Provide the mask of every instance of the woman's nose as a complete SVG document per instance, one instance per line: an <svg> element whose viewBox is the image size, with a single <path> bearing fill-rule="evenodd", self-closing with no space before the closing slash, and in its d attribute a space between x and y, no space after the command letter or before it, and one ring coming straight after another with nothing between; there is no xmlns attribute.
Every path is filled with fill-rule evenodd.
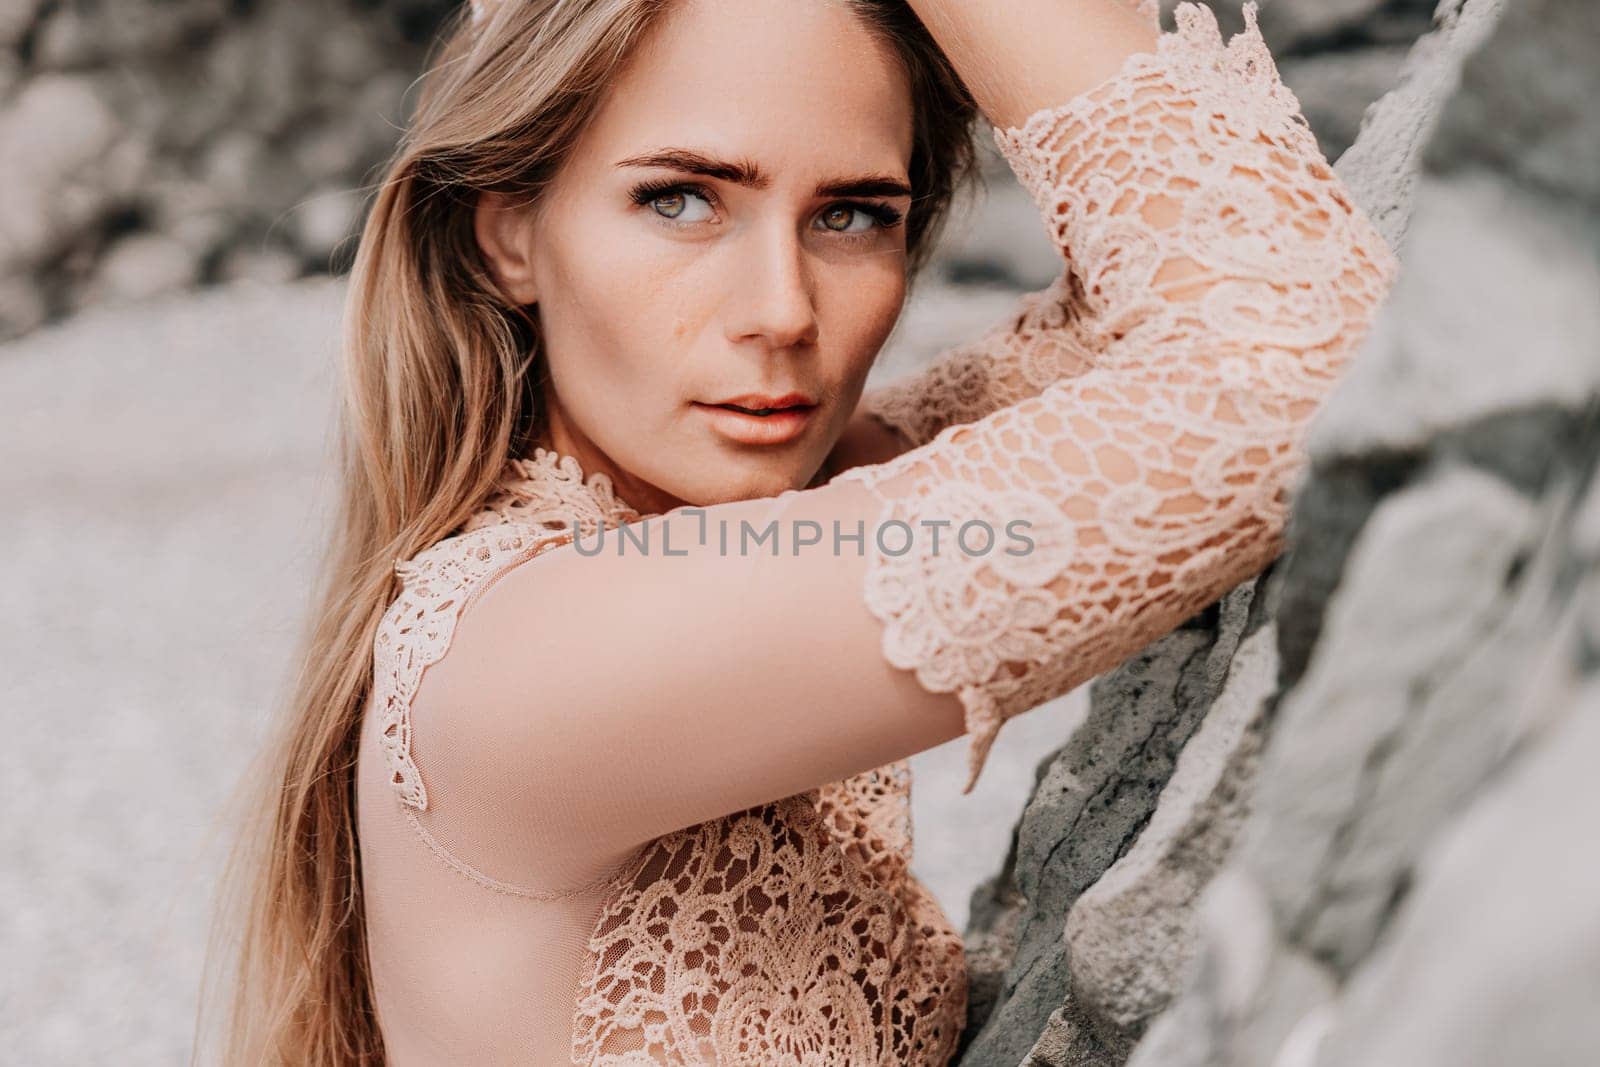
<svg viewBox="0 0 1600 1067"><path fill-rule="evenodd" d="M729 320L729 340L736 342L761 341L771 348L788 348L816 341L819 329L811 266L801 240L790 225L776 224L750 232L744 255L735 258L734 268L739 275L731 291L731 312Z"/></svg>

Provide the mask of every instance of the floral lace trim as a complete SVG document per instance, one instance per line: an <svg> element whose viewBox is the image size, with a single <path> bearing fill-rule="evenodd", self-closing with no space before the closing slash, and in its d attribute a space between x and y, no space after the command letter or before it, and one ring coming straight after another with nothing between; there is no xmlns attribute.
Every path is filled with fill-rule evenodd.
<svg viewBox="0 0 1600 1067"><path fill-rule="evenodd" d="M570 540L574 527L585 536L595 533L599 525L635 521L640 515L616 496L610 477L600 471L586 478L575 458L537 447L532 458L509 459L497 490L458 532L394 566L403 588L380 622L374 642L374 684L382 747L394 788L408 808L425 812L428 803L426 787L411 754L410 705L426 669L446 654L461 612L486 579L520 558L528 558Z"/></svg>
<svg viewBox="0 0 1600 1067"><path fill-rule="evenodd" d="M509 459L499 488L461 529L466 532L505 522L533 524L552 530L571 530L574 525L583 536L594 535L600 527L638 521L642 515L617 497L611 478L601 471L585 477L577 458L536 446L532 457Z"/></svg>
<svg viewBox="0 0 1600 1067"><path fill-rule="evenodd" d="M403 588L379 623L374 642L374 696L380 729L380 738L392 785L406 806L424 812L428 805L427 789L410 752L412 739L410 705L426 669L441 659L448 649L461 612L474 589L517 557L541 552L568 539L570 535L520 524L502 523L479 528L443 540L394 567Z"/></svg>
<svg viewBox="0 0 1600 1067"><path fill-rule="evenodd" d="M1228 127L1249 127L1284 138L1285 146L1323 158L1296 95L1280 79L1275 60L1258 29L1256 0L1243 3L1244 27L1224 44L1213 10L1193 1L1178 4L1174 12L1175 30L1159 35L1156 50L1129 54L1117 74L1093 89L1059 105L1035 110L1020 126L994 129L996 144L1016 173L1020 183L1048 213L1056 212L1064 159L1062 131L1074 128L1121 95L1125 99L1131 85L1153 78L1182 93L1195 93L1210 102L1224 105L1223 113L1204 116L1206 122L1226 115ZM1197 122L1193 132L1202 135L1196 146L1205 145L1206 124ZM1101 193L1114 191L1110 185L1102 184Z"/></svg>

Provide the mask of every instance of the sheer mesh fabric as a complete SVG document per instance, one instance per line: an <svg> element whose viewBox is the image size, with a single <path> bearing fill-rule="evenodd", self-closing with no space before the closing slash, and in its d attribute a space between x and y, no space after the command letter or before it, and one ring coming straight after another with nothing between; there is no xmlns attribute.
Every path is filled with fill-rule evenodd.
<svg viewBox="0 0 1600 1067"><path fill-rule="evenodd" d="M965 1019L967 989L959 935L912 874L908 755L964 734L970 738L969 791L1002 723L1107 669L1259 570L1278 553L1305 425L1362 339L1396 269L1394 257L1325 162L1246 10L1246 29L1225 45L1207 8L1183 4L1174 31L1095 88L995 136L1064 254L1064 274L975 343L951 349L926 371L866 395L863 408L901 434L908 449L890 462L843 471L825 486L645 517L617 498L608 480L546 450L509 462L501 489L462 529L399 565L403 588L379 626L358 779L363 876L378 1008L392 1063L947 1064ZM1032 552L964 551L955 535L969 519L995 530L1025 519ZM770 550L727 552L716 531L778 530ZM888 519L916 533L898 553L872 535ZM615 552L622 530L648 534L652 551ZM824 531L822 547L791 539L807 521ZM866 536L829 551L833 526Z"/></svg>

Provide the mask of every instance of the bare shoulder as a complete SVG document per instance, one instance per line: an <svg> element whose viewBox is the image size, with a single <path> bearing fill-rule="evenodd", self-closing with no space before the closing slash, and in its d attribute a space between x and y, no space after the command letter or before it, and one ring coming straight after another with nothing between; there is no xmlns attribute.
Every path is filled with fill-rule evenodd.
<svg viewBox="0 0 1600 1067"><path fill-rule="evenodd" d="M513 523L486 526L442 539L394 567L402 587L379 621L374 641L374 697L379 729L392 779L404 802L421 811L427 808L427 791L412 744L416 720L427 720L431 731L472 729L473 694L496 682L499 673L493 648L479 648L496 638L494 627L461 626L475 601L490 587L556 542L548 531ZM464 659L470 664L465 671L456 666Z"/></svg>

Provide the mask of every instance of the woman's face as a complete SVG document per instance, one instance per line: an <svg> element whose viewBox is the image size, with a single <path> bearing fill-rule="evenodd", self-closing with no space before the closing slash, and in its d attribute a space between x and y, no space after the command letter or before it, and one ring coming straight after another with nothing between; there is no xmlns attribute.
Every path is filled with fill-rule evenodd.
<svg viewBox="0 0 1600 1067"><path fill-rule="evenodd" d="M913 121L909 82L893 50L836 0L682 0L653 27L533 214L507 208L505 199L485 193L476 215L478 239L512 298L537 305L551 381L544 390L552 444L578 458L586 472L606 471L627 503L646 511L770 495L809 484L842 432L904 301ZM743 415L717 404L794 403L794 393L811 406L784 415Z"/></svg>

